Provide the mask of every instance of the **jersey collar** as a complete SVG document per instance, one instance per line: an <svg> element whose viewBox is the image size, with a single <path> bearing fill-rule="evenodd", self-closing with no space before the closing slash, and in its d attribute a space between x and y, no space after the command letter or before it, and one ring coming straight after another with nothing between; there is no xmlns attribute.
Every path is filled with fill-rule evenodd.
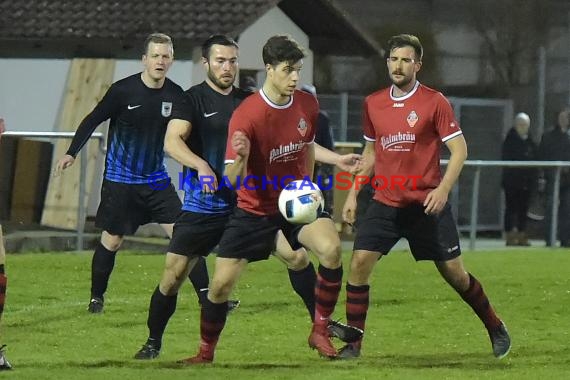
<svg viewBox="0 0 570 380"><path fill-rule="evenodd" d="M405 100L409 98L415 93L418 88L420 84L420 82L416 80L416 82L413 89L410 92L403 96L399 97L397 97L393 96L394 85L391 85L389 95L390 93L390 98L395 101L401 101Z"/></svg>
<svg viewBox="0 0 570 380"><path fill-rule="evenodd" d="M273 108L278 109L285 109L291 106L293 102L293 93L290 97L290 101L283 105L279 105L271 101L264 92L262 87L259 91L260 95L265 102L270 106Z"/></svg>

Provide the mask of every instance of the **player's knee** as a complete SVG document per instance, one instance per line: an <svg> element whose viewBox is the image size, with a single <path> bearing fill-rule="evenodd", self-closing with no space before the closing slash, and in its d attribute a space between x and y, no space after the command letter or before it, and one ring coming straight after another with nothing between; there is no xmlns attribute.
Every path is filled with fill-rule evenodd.
<svg viewBox="0 0 570 380"><path fill-rule="evenodd" d="M305 268L309 265L309 258L307 253L304 249L300 249L296 251L295 252L288 264L289 269L294 270L301 270Z"/></svg>
<svg viewBox="0 0 570 380"><path fill-rule="evenodd" d="M101 244L108 250L114 252L118 251L123 241L123 236L117 235L112 235L106 232L103 232L101 239Z"/></svg>
<svg viewBox="0 0 570 380"><path fill-rule="evenodd" d="M341 247L340 240L336 239L322 239L315 248L316 254L318 255L319 259L325 266L334 268L339 266L341 262Z"/></svg>

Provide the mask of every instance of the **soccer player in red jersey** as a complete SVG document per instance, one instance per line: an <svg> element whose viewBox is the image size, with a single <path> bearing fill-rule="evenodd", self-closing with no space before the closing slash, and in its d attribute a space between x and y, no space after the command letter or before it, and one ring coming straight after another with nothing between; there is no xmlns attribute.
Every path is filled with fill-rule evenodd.
<svg viewBox="0 0 570 380"><path fill-rule="evenodd" d="M213 361L215 348L226 321L227 300L247 263L267 259L272 252L292 269L306 256L304 248L313 251L320 261L315 289L315 312L313 326L308 341L310 347L316 349L322 356L333 358L338 354L330 340L327 325L336 304L341 287L342 273L341 248L339 237L331 218L324 214L311 224L294 225L287 222L278 211L278 197L283 185L295 179L312 178L315 152L314 141L319 109L317 101L312 95L296 90L304 54L302 48L288 36L274 36L267 41L263 49L263 58L267 76L262 89L244 100L234 112L230 121L226 151L225 175L237 189L238 205L230 218L220 242L213 276L207 300L202 307L200 328L201 336L199 352L196 356L183 360L184 364L208 363ZM247 176L253 180L245 182L241 179Z"/></svg>
<svg viewBox="0 0 570 380"><path fill-rule="evenodd" d="M416 76L422 65L423 48L418 38L412 35L402 34L391 38L388 42L387 68L392 82L391 87L376 92L367 97L364 104L363 121L364 137L366 141L362 174L371 176L373 171L378 178L410 178L406 181L388 186L377 184L373 200L358 224L348 280L346 286L347 295L346 314L349 325L364 329L369 302L369 280L376 262L384 255L404 236L408 241L415 260L432 260L442 276L474 311L484 324L490 336L494 355L501 358L507 355L510 348L510 338L504 324L495 313L479 281L464 268L456 225L448 202L448 194L459 177L467 152L466 142L448 101L441 93L419 83ZM343 218L351 224L355 218L357 188L353 186L343 209ZM361 340L343 347L339 352L340 358L352 358L360 356ZM446 145L451 154L445 174L442 179L439 162L441 143Z"/></svg>
<svg viewBox="0 0 570 380"><path fill-rule="evenodd" d="M6 291L7 282L7 278L5 274L5 251L3 239L2 227L0 224L0 319L3 313ZM0 348L0 370L8 370L12 368L10 364L6 358L4 354L4 344ZM0 118L0 139L5 130L5 126L4 119Z"/></svg>

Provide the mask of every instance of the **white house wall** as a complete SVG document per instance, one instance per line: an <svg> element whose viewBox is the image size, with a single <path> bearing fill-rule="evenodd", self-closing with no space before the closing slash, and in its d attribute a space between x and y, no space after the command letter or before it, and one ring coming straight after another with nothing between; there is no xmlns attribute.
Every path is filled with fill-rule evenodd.
<svg viewBox="0 0 570 380"><path fill-rule="evenodd" d="M6 126L8 130L17 131L51 132L60 129L55 124L63 98L66 81L71 61L58 59L0 59L0 72L11 74L2 76L2 83L0 87L0 116L6 120ZM175 61L169 72L168 77L186 89L192 84L192 61ZM113 82L142 70L142 64L140 60L117 60ZM101 176L95 179L88 206L88 215L95 215L98 206ZM167 163L168 170L177 186L178 173L180 169L180 165L168 158ZM102 157L98 165L101 170L103 162Z"/></svg>

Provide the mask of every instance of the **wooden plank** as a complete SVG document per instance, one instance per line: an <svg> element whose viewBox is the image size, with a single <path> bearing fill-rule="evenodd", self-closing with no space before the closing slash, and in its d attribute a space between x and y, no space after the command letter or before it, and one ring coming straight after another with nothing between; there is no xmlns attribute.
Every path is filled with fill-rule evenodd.
<svg viewBox="0 0 570 380"><path fill-rule="evenodd" d="M35 222L34 217L37 195L38 191L40 191L38 182L42 149L42 145L50 143L42 142L24 139L18 141L15 171L12 191L11 210L11 215L10 220L17 223L28 224Z"/></svg>
<svg viewBox="0 0 570 380"><path fill-rule="evenodd" d="M101 59L73 59L71 63L61 108L56 125L60 128L59 131L75 131L81 121L95 106L103 96L112 83L115 67L115 60ZM63 175L50 178L41 222L43 225L67 229L76 229L78 225L77 214L78 209L80 158L79 154L74 165L64 171ZM87 164L86 197L82 201L86 207L89 192L92 187L96 159L101 153L95 140L90 140L83 149L87 149ZM52 169L58 161L66 152L70 144L70 140L58 140L55 145Z"/></svg>

